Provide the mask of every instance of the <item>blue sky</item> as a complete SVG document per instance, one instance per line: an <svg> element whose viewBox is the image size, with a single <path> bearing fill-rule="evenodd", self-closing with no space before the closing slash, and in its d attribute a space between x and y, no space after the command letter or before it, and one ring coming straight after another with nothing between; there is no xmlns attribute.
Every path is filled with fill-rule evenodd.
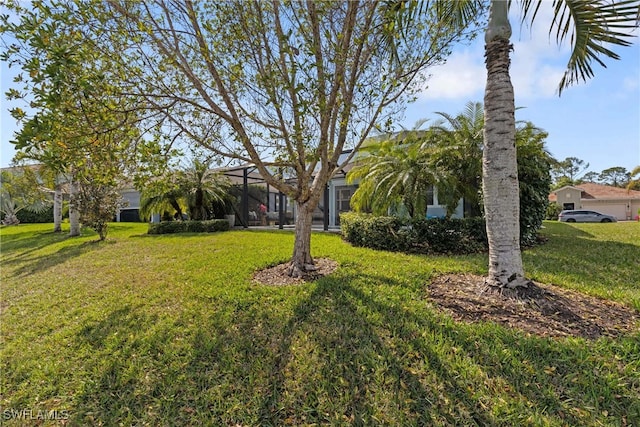
<svg viewBox="0 0 640 427"><path fill-rule="evenodd" d="M570 54L569 46L558 47L555 41L549 38L548 31L551 13L550 2L545 2L532 28L519 29L517 14L512 14L511 21L514 26L512 41L514 48L511 58L511 76L514 87L516 106L524 108L516 112L516 120L528 120L548 132L547 147L555 158L577 157L590 164L589 170L596 172L615 166L622 166L630 170L640 164L640 45L637 39L631 47L616 47L612 49L622 57L619 61L605 60L606 68L594 63L595 77L585 83L569 87L558 98L557 89ZM445 65L432 69L429 87L419 97L418 101L408 107L403 125L409 129L421 118L437 119L433 112L439 111L454 115L462 112L468 101L482 102L486 74L484 66L484 41L481 37L471 45L455 51ZM637 28L632 34L638 37L639 33Z"/></svg>
<svg viewBox="0 0 640 427"><path fill-rule="evenodd" d="M547 36L549 9L542 9L532 28L519 29L517 16L512 16L514 27L511 74L514 86L516 106L524 108L517 112L517 119L529 121L548 132L547 147L556 158L577 157L590 164L589 170L596 172L615 166L622 166L630 170L640 164L640 45L637 40L632 47L613 49L622 57L620 61L606 60L607 69L594 64L595 78L567 89L558 98L557 87L569 56L569 46L559 47ZM484 69L483 40L479 39L471 45L456 49L445 65L431 69L428 88L419 94L417 101L407 107L405 118L401 123L405 128L412 128L417 120L425 118L436 119L434 112L439 111L454 115L462 112L468 101L482 101L486 74ZM18 127L7 111L8 108L24 105L7 102L2 94L0 110L0 167L8 166L14 154L13 147L9 142ZM11 85L13 74L3 61L0 65L0 89L3 94Z"/></svg>

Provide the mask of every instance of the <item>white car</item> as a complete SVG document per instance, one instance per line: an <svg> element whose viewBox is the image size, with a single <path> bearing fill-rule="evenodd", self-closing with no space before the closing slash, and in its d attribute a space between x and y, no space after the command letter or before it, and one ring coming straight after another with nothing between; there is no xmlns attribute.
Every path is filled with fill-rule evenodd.
<svg viewBox="0 0 640 427"><path fill-rule="evenodd" d="M559 221L564 222L569 222L573 223L578 222L599 222L604 223L617 222L617 219L613 216L593 211L587 210L563 210L559 215Z"/></svg>

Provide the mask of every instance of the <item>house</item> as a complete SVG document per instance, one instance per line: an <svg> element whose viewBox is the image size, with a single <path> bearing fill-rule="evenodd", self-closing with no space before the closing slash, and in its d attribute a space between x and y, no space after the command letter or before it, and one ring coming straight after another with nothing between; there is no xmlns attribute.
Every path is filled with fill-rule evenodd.
<svg viewBox="0 0 640 427"><path fill-rule="evenodd" d="M640 191L629 190L622 188L599 184L591 183L585 183L572 186L565 186L551 193L549 197L549 201L558 204L563 210L582 209L593 210L605 214L613 215L619 220L629 220L633 219L637 216L640 209Z"/></svg>
<svg viewBox="0 0 640 427"><path fill-rule="evenodd" d="M267 225L277 225L281 227L293 224L296 216L296 207L294 202L266 183L254 164L245 164L237 166L231 166L214 169L228 178L232 184L242 189L238 211L236 211L236 223L244 226ZM345 177L354 164L351 162L335 173L328 183L324 195L321 199L313 215L313 227L322 227L326 230L340 228L340 214L351 210L350 200L358 187L358 183L348 183ZM140 204L139 193L135 190L127 190L122 192L123 196L129 203L127 207L120 211L117 221L128 221L137 220L137 214ZM428 217L444 217L446 213L446 206L439 203L437 188L433 187L427 191L428 205ZM463 202L461 199L452 217L464 217ZM352 151L344 151L340 157L337 164L343 164ZM261 218L259 211L261 203L266 210L265 218Z"/></svg>
<svg viewBox="0 0 640 427"><path fill-rule="evenodd" d="M292 225L296 216L296 208L294 202L266 183L253 164L244 164L237 166L231 166L214 169L227 177L232 183L241 189L239 208L236 212L236 223L244 226L265 225L276 225L283 226ZM351 210L350 201L359 184L347 182L346 175L353 166L352 161L341 169L337 171L328 183L324 195L321 199L313 215L313 227L322 227L326 229L336 229L340 227L340 214ZM125 203L118 211L114 219L118 222L136 222L141 221L139 211L141 202L139 190L135 189L131 183L123 183L118 190ZM446 207L438 202L438 188L433 187L427 191L428 205L427 213L429 218L436 217L444 217L446 213ZM461 200L453 215L455 217L463 217L463 201ZM340 157L337 164L343 164L352 151L344 151ZM266 215L262 216L258 214L262 203L266 209ZM153 219L160 221L159 215Z"/></svg>

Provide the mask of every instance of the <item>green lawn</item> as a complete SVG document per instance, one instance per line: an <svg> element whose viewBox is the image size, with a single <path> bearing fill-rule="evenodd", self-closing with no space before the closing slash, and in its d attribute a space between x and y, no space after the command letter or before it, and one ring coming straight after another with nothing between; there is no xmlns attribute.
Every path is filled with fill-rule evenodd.
<svg viewBox="0 0 640 427"><path fill-rule="evenodd" d="M390 425L541 425L640 425L640 335L596 340L539 338L491 324L462 325L435 310L425 297L430 277L445 272L486 273L486 255L455 257L412 256L351 247L335 235L313 234L313 255L337 260L340 268L331 276L303 286L266 287L250 282L254 270L286 261L292 252L293 236L290 232L236 231L215 234L147 236L145 224L112 224L108 241L94 244L95 234L72 239L51 233L52 225L23 225L1 229L1 416L6 425L23 425L25 413L11 420L13 411L32 410L27 416L59 415L71 425ZM615 300L640 309L640 223L571 225L547 222L543 231L550 241L525 253L526 269L531 278Z"/></svg>

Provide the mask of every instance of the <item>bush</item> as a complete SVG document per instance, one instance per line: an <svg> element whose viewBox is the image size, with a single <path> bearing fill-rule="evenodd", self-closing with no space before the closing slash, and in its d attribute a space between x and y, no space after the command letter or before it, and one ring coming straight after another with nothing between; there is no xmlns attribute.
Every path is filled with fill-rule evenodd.
<svg viewBox="0 0 640 427"><path fill-rule="evenodd" d="M343 238L349 242L357 246L362 246L371 248L395 251L404 251L408 249L408 239L404 236L406 229L400 231L404 224L403 221L396 217L384 216L375 216L368 214L360 214L353 212L348 212L340 214L340 221Z"/></svg>
<svg viewBox="0 0 640 427"><path fill-rule="evenodd" d="M341 215L341 227L343 238L354 245L384 250L426 254L461 254L481 252L487 249L487 241L485 225L483 218L457 219L421 219L404 221L396 217L378 216L349 212Z"/></svg>
<svg viewBox="0 0 640 427"><path fill-rule="evenodd" d="M165 221L158 223L149 224L148 234L167 234L191 232L197 233L206 232L229 231L229 224L227 220L221 219L214 219L216 220L196 221Z"/></svg>
<svg viewBox="0 0 640 427"><path fill-rule="evenodd" d="M556 203L550 202L547 207L546 209L545 218L547 220L558 220L559 215L562 210L562 208Z"/></svg>
<svg viewBox="0 0 640 427"><path fill-rule="evenodd" d="M26 209L23 209L17 212L17 217L21 223L53 223L53 206L52 206L40 212L33 212Z"/></svg>
<svg viewBox="0 0 640 427"><path fill-rule="evenodd" d="M414 221L412 225L415 230L412 245L409 251L417 253L458 254L463 254L481 252L488 249L485 220L480 218L457 219L452 218L450 219L422 219Z"/></svg>

